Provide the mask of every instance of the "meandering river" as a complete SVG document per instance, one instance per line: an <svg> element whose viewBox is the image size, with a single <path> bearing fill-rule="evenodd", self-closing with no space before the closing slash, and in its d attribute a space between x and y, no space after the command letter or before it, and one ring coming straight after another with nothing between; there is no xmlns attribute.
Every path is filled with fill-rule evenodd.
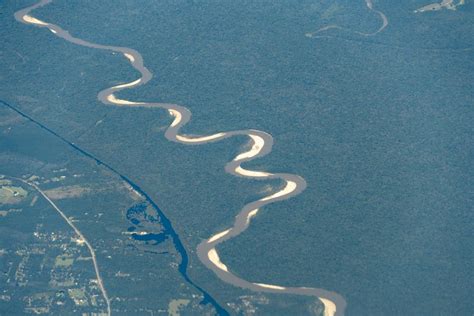
<svg viewBox="0 0 474 316"><path fill-rule="evenodd" d="M152 78L152 74L145 65L141 54L136 50L125 47L103 45L94 43L72 36L69 32L54 24L37 19L30 14L34 10L52 2L52 0L42 0L37 3L15 13L15 18L20 22L47 29L57 36L71 43L95 49L106 50L122 54L127 61L140 73L140 77L134 81L114 86L101 91L98 95L98 100L107 105L132 107L155 108L168 111L173 120L164 135L167 139L174 142L190 145L196 145L208 143L239 135L248 136L251 145L250 149L237 155L234 159L226 164L225 169L228 173L238 176L254 179L282 179L285 183L284 187L279 191L245 205L236 217L232 227L213 235L198 245L197 252L199 259L223 281L236 286L258 292L263 292L304 295L317 297L325 307L324 316L340 316L344 314L346 303L343 297L336 293L324 289L305 287L291 287L247 281L233 274L230 268L221 261L215 246L237 236L246 230L250 224L252 218L258 213L259 209L266 205L296 196L306 188L306 183L304 179L297 175L285 173L273 173L265 171L245 169L242 164L270 153L273 142L272 136L265 132L253 129L232 131L224 131L209 135L203 135L197 136L180 134L180 129L191 120L191 112L183 106L177 104L134 101L121 99L116 96L121 90L133 88L145 84ZM367 4L371 10L372 3L367 0ZM386 25L385 18L382 30Z"/></svg>

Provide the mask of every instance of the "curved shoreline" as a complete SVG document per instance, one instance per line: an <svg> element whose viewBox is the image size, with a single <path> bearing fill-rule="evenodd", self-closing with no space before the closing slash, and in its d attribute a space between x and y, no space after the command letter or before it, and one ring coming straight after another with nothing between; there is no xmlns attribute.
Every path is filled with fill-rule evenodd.
<svg viewBox="0 0 474 316"><path fill-rule="evenodd" d="M385 29L388 25L388 19L386 15L382 12L374 8L372 0L365 0L366 5L369 10L374 12L379 16L382 21L382 24L376 31L369 33L358 31L352 31L354 33L366 37L373 36L379 33ZM323 36L316 35L322 32L332 29L344 30L351 31L351 30L348 29L335 24L331 24L333 25L328 25L321 28L315 31L306 33L305 36L311 38L318 38Z"/></svg>
<svg viewBox="0 0 474 316"><path fill-rule="evenodd" d="M273 142L272 136L262 131L254 130L244 130L221 132L211 135L193 137L179 134L180 128L190 121L191 113L188 109L180 105L168 103L136 102L117 98L114 93L146 84L152 77L151 73L144 65L143 58L139 52L131 48L96 44L74 37L60 27L37 19L29 15L31 11L52 2L52 0L41 0L36 4L16 12L15 17L19 22L49 29L53 34L71 43L91 48L111 51L121 53L141 75L137 80L108 88L99 92L98 98L102 103L108 105L165 109L174 119L165 132L165 136L168 140L179 143L196 145L217 141L237 135L249 136L253 148L245 152L241 153L225 166L225 170L229 173L237 176L255 179L280 179L286 182L285 187L280 191L245 205L235 218L233 226L225 231L214 235L207 240L200 243L197 248L198 257L206 267L210 269L223 281L236 286L258 292L281 293L304 295L317 297L325 307L324 316L340 316L344 314L346 302L339 294L318 288L296 287L286 287L261 283L254 283L240 278L230 272L226 265L222 263L215 248L218 244L237 236L248 228L251 218L256 215L260 207L296 196L306 188L306 181L299 176L285 173L272 173L261 171L247 170L241 167L242 163L264 156L270 152ZM370 0L366 0L369 7Z"/></svg>

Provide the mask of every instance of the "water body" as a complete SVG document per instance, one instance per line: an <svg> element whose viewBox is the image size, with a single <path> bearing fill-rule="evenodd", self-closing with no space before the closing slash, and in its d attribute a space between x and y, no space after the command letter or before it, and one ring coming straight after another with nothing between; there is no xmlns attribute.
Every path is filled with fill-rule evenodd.
<svg viewBox="0 0 474 316"><path fill-rule="evenodd" d="M265 170L291 170L305 177L309 187L296 199L265 206L253 220L254 225L238 238L217 248L224 264L246 279L275 284L320 286L338 291L348 300L347 314L452 315L454 305L459 315L471 315L473 310L469 295L472 291L471 253L472 209L472 156L467 148L472 148L472 57L470 4L456 9L414 14L413 10L427 3L392 3L378 0L375 7L388 17L390 25L374 37L356 36L352 31L373 32L380 26L380 18L372 11L369 19L364 19L362 10L350 11L357 6L365 7L364 1L354 2L338 14L346 19L321 21L315 19L300 26L296 2L289 11L279 10L290 6L255 4L248 10L237 4L225 15L228 5L219 7L210 5L199 11L200 5L190 3L178 5L179 14L164 5L150 14L140 11L140 19L154 22L139 26L136 34L153 34L148 42L121 37L124 25L141 25L136 19L119 23L112 16L119 15L127 3L123 0L111 11L113 15L99 14L111 26L99 28L87 12L91 6L70 2L51 6L38 13L48 21L59 21L80 37L102 42L105 34L111 44L120 41L123 46L140 48L154 74L162 74L159 91L148 94L147 99L155 100L164 93L163 100L178 100L194 109L193 131L206 130L207 119L196 119L199 113L209 113L213 121L212 130L239 129L256 126L276 136L272 154L265 157ZM329 30L325 39L308 38L303 35L333 22L348 30ZM208 100L209 86L223 93L209 97L213 105L192 104L191 99ZM218 112L220 104L237 106L237 102L245 105L226 115ZM71 13L83 12L83 17L74 19ZM183 46L197 48L183 54ZM34 31L30 33L48 36L49 32ZM232 116L251 123L239 124ZM176 55L180 58L176 64L170 63ZM215 16L226 16L214 24ZM88 91L95 90L89 79ZM27 28L22 26L17 30L23 34ZM271 272L266 262L272 262ZM63 46L72 51L74 46ZM188 216L182 210L179 216Z"/></svg>
<svg viewBox="0 0 474 316"><path fill-rule="evenodd" d="M174 120L165 133L165 137L171 141L192 145L209 143L235 136L244 135L250 138L252 145L251 150L241 153L225 166L226 171L237 176L260 179L281 179L286 183L285 187L279 191L244 206L236 218L232 227L222 233L218 233L200 244L197 249L199 259L222 280L233 285L259 292L282 293L314 296L322 302L325 308L325 316L343 315L347 303L339 294L324 289L304 287L286 287L278 285L258 283L245 280L232 273L220 260L215 247L223 242L239 235L248 228L251 218L256 215L260 208L269 204L290 198L302 192L306 187L306 181L301 177L293 174L283 173L273 173L261 171L242 169L241 164L266 155L271 151L273 140L272 136L262 131L254 130L241 130L225 132L202 136L190 136L179 134L179 130L191 120L191 113L186 107L176 104L164 103L139 102L116 98L115 93L145 84L152 79L152 73L145 67L142 55L136 50L129 48L92 43L73 36L58 26L38 19L30 15L30 12L52 2L51 0L42 0L36 4L21 10L15 13L15 18L20 22L48 29L55 35L75 44L96 49L107 50L123 54L134 68L141 74L140 78L128 83L117 85L101 91L98 95L99 100L106 105L146 108L154 108L167 110ZM370 1L367 6L371 7Z"/></svg>
<svg viewBox="0 0 474 316"><path fill-rule="evenodd" d="M160 217L163 227L165 236L169 236L172 240L176 250L181 255L181 261L178 267L179 272L188 283L202 293L203 297L201 304L211 304L215 309L218 315L228 315L228 312L224 308L220 306L218 302L200 286L194 283L189 277L187 272L188 262L188 255L185 248L167 217L157 205L149 196L149 195L127 177L117 171L111 166L64 138L60 135L21 111L7 102L0 100L0 103L9 108L31 122L37 125L42 129L48 132L59 139L64 142L83 155L95 161L99 165L103 166L118 176L129 185L137 192L146 199L147 202L156 210Z"/></svg>
<svg viewBox="0 0 474 316"><path fill-rule="evenodd" d="M165 232L157 233L149 233L145 231L135 232L136 227L143 227L142 222L159 224L158 218L151 216L146 213L147 203L140 203L133 206L127 210L126 217L134 226L128 228L128 232L132 232L130 236L135 240L140 241L144 241L147 245L149 242L153 242L152 245L157 245L166 240L168 236Z"/></svg>

